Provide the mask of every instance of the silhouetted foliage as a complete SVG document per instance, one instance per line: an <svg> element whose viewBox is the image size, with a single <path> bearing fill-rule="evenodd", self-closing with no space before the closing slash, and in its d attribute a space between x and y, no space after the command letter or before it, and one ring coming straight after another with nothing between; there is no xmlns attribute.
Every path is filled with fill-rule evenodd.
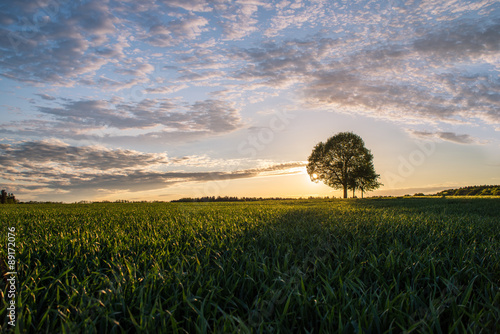
<svg viewBox="0 0 500 334"><path fill-rule="evenodd" d="M6 190L1 190L0 195L0 203L3 204L14 204L18 203L18 202L15 197L14 194L11 193L7 193Z"/></svg>
<svg viewBox="0 0 500 334"><path fill-rule="evenodd" d="M219 197L211 196L205 196L207 197L191 198L182 198L177 200L173 200L170 202L246 202L251 201L274 200L293 200L293 198L288 198L274 197L270 198L256 197L246 197L238 198L240 197L223 196L225 197L217 196Z"/></svg>
<svg viewBox="0 0 500 334"><path fill-rule="evenodd" d="M359 189L361 192L361 199L364 195L364 192L373 190L379 188L382 184L378 182L379 174L376 174L373 163L373 156L369 151L360 162L354 169L350 177L348 188L353 190L353 198L356 198L355 193L355 189Z"/></svg>
<svg viewBox="0 0 500 334"><path fill-rule="evenodd" d="M325 142L321 142L316 145L308 159L307 171L313 182L323 181L327 185L336 189L343 188L344 194L344 198L347 198L347 190L352 189L354 198L354 192L356 188L360 189L362 192L378 188L381 184L377 181L379 177L375 172L372 160L373 156L369 150L365 148L363 140L357 135L351 132L343 132L331 137Z"/></svg>
<svg viewBox="0 0 500 334"><path fill-rule="evenodd" d="M471 186L463 187L456 189L450 189L439 192L435 195L440 196L500 196L500 185L483 185L479 186Z"/></svg>

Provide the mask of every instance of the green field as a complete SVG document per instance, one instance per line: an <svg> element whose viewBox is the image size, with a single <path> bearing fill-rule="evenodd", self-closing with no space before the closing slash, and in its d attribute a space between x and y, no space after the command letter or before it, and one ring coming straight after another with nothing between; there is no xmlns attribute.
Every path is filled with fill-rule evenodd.
<svg viewBox="0 0 500 334"><path fill-rule="evenodd" d="M7 205L0 207L2 257L6 260L7 228L14 226L16 231L17 295L16 331L36 333L103 333L142 332L191 333L201 332L234 333L396 333L407 331L435 333L500 332L500 199L394 198L390 199L272 201L227 203L55 204ZM1 330L9 331L7 320L6 281L2 279Z"/></svg>

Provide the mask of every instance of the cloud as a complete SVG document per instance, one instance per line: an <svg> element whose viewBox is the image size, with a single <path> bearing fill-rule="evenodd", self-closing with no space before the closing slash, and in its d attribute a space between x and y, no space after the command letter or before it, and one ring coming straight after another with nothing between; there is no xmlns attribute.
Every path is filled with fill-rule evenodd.
<svg viewBox="0 0 500 334"><path fill-rule="evenodd" d="M325 109L337 112L355 113L402 122L500 124L500 82L498 78L500 42L500 25L496 2L488 0L467 4L450 1L440 3L380 2L364 1L346 4L326 1L279 1L274 5L258 0L225 1L167 0L156 2L139 0L132 2L105 2L91 1L75 3L44 1L18 1L7 4L0 20L0 73L3 77L39 86L95 86L100 90L118 91L130 89L152 94L173 94L183 89L182 94L190 94L189 88L206 87L208 96L225 96L233 102L246 101L243 92L256 92L247 100L258 101L258 93L276 95L291 89L303 109ZM166 111L158 105L153 107L155 114L147 114L132 102L124 102L120 106L95 96L91 98L38 109L49 119L85 127L109 126L118 129L143 129L159 125L182 131L201 130L197 119L206 119L207 114L198 114L189 106ZM213 102L226 111L230 122L222 123L223 117L215 116L224 129L237 129L233 104L226 100L226 106ZM33 18L37 20L31 26L22 22ZM76 114L94 102L93 108ZM213 132L214 126L202 131ZM183 119L175 124L174 119Z"/></svg>
<svg viewBox="0 0 500 334"><path fill-rule="evenodd" d="M141 134L137 134L128 139L139 138L153 140L159 140L181 138L192 138L228 133L238 129L242 126L239 110L231 103L221 100L210 99L196 102L190 105L166 98L146 99L136 102L128 102L118 98L108 100L72 100L66 99L57 106L38 106L38 111L49 120L38 119L19 121L1 124L0 127L5 134L33 136L81 139L100 141L104 138L109 141L113 141L112 136L105 130L143 130ZM125 139L127 135L120 133L115 134L117 140ZM95 130L105 131L100 135L96 135Z"/></svg>
<svg viewBox="0 0 500 334"><path fill-rule="evenodd" d="M6 13L0 13L0 24L3 25L10 25L14 23L16 18Z"/></svg>
<svg viewBox="0 0 500 334"><path fill-rule="evenodd" d="M304 168L307 163L305 162L290 162L286 163L276 164L271 164L265 167L245 170L248 172L250 172L260 176L267 176L286 175L295 174L304 172Z"/></svg>
<svg viewBox="0 0 500 334"><path fill-rule="evenodd" d="M195 16L190 16L180 20L171 21L167 24L155 24L150 27L147 40L151 45L159 47L168 47L185 40L190 40L200 36L202 32L207 31L204 27L209 24L208 20L203 17Z"/></svg>
<svg viewBox="0 0 500 334"><path fill-rule="evenodd" d="M5 29L0 30L0 46L3 50L0 57L3 69L1 75L8 78L28 83L36 84L51 83L56 85L69 86L74 85L74 79L83 74L92 73L113 60L123 56L122 49L127 46L126 42L118 40L110 42L108 35L116 34L115 25L117 21L104 3L95 1L88 2L73 6L68 3L26 1L18 3L18 8L10 4L7 9L20 15L20 24L12 23Z"/></svg>
<svg viewBox="0 0 500 334"><path fill-rule="evenodd" d="M288 28L293 27L299 29L305 24L313 26L321 22L327 17L331 18L333 13L328 13L325 2L319 1L306 4L305 2L297 1L293 3L285 0L276 5L277 13L272 17L269 28L264 31L264 36L271 37L277 36L281 32Z"/></svg>
<svg viewBox="0 0 500 334"><path fill-rule="evenodd" d="M128 63L121 68L117 68L115 71L117 73L134 76L137 77L144 77L146 76L155 70L154 66L150 64L146 63L140 63L136 62L138 63L132 64Z"/></svg>
<svg viewBox="0 0 500 334"><path fill-rule="evenodd" d="M202 0L163 0L162 2L167 5L173 7L178 7L188 11L201 12L205 12L210 10L209 4L206 1Z"/></svg>
<svg viewBox="0 0 500 334"><path fill-rule="evenodd" d="M413 136L417 138L424 139L439 139L441 140L459 144L480 144L479 140L467 134L457 134L453 132L438 132L416 131L413 130L408 132Z"/></svg>
<svg viewBox="0 0 500 334"><path fill-rule="evenodd" d="M103 35L111 34L115 32L114 18L109 9L101 2L91 1L82 4L73 14L69 20L68 24L78 25L91 35L94 39L99 39L100 43Z"/></svg>
<svg viewBox="0 0 500 334"><path fill-rule="evenodd" d="M430 54L431 57L439 57L440 60L455 60L467 57L471 57L496 52L500 50L500 22L489 25L467 22L466 24L454 25L443 31L431 32L423 37L418 39L413 42L413 46L416 51L422 54Z"/></svg>
<svg viewBox="0 0 500 334"><path fill-rule="evenodd" d="M169 99L145 99L137 103L124 103L115 105L115 109L111 110L106 102L100 101L77 101L70 104L64 110L42 108L41 111L47 113L54 113L64 117L74 117L82 111L85 111L82 121L89 121L110 127L123 128L144 128L162 125L171 130L195 131L228 132L238 128L240 120L237 110L228 103L223 101L211 100L199 101L190 106L187 110L183 110ZM90 104L89 109L86 104Z"/></svg>
<svg viewBox="0 0 500 334"><path fill-rule="evenodd" d="M100 87L105 90L115 91L119 91L123 89L129 89L138 85L145 84L148 80L144 78L134 78L126 80L119 80L113 79L106 77L102 76L94 80L90 80L84 84L90 85L94 85ZM131 72L135 72L132 69Z"/></svg>
<svg viewBox="0 0 500 334"><path fill-rule="evenodd" d="M56 100L56 98L52 96L45 94L34 94L37 95L42 98L42 99L51 101Z"/></svg>
<svg viewBox="0 0 500 334"><path fill-rule="evenodd" d="M297 91L304 108L318 108L347 113L355 113L402 122L443 123L470 123L478 119L487 124L500 123L500 82L498 78L496 65L500 41L497 23L472 21L465 24L461 21L451 20L447 25L452 33L446 35L429 28L411 36L405 41L380 39L378 43L361 41L349 43L349 38L329 38L319 35L306 39L295 39L263 44L259 47L235 50L232 57L247 64L231 74L244 82L242 86L251 89L266 87L279 90L291 88ZM470 72L464 72L461 67L470 65L470 61L478 61L477 66L470 66ZM466 42L471 37L475 42Z"/></svg>
<svg viewBox="0 0 500 334"><path fill-rule="evenodd" d="M4 167L0 172L0 178L11 181L10 187L13 191L23 193L32 191L67 192L71 193L101 189L107 189L111 191L122 190L139 191L164 188L180 183L191 182L205 182L246 178L261 176L294 174L299 172L295 169L305 166L303 162L292 162L259 168L228 171L166 171L169 166L179 168L180 166L199 165L200 161L208 158L195 156L178 158L169 158L166 153L146 153L133 150L111 149L100 146L72 146L57 140L47 140L45 141L28 141L5 144L0 144L0 162Z"/></svg>
<svg viewBox="0 0 500 334"><path fill-rule="evenodd" d="M151 87L145 88L145 91L151 94L168 94L173 93L179 91L188 87L188 85L184 84L178 84L176 85L161 86L155 87Z"/></svg>
<svg viewBox="0 0 500 334"><path fill-rule="evenodd" d="M255 0L239 0L241 1L230 2L223 4L218 4L215 8L223 19L221 24L223 28L224 38L226 40L239 40L259 30L258 25L259 21L256 17L259 8L270 9L271 5L265 1Z"/></svg>
<svg viewBox="0 0 500 334"><path fill-rule="evenodd" d="M133 150L109 149L99 146L71 146L59 140L44 140L40 141L27 141L14 144L4 144L0 145L2 152L0 159L0 163L4 166L14 166L29 167L34 169L38 166L46 164L57 164L65 166L70 166L75 169L93 169L103 171L112 169L135 168L168 163L168 159L166 154L146 153L138 152Z"/></svg>
<svg viewBox="0 0 500 334"><path fill-rule="evenodd" d="M189 82L191 83L197 81L202 81L206 86L210 80L219 79L223 78L223 72L219 71L215 71L197 72L188 69L186 70L182 70L181 73L184 74L177 79L180 82Z"/></svg>
<svg viewBox="0 0 500 334"><path fill-rule="evenodd" d="M213 132L219 132L219 133L232 131L238 128L240 124L240 118L235 109L225 102L217 100L206 100L204 101L197 102L191 106L192 113L195 113L194 122L198 128L204 129L207 128Z"/></svg>

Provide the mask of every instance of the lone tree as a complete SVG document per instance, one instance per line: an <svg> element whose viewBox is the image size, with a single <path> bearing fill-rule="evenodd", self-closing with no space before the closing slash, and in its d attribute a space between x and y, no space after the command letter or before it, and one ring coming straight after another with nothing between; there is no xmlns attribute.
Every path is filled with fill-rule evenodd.
<svg viewBox="0 0 500 334"><path fill-rule="evenodd" d="M360 188L362 192L378 188L381 184L377 182L379 175L375 173L372 160L373 156L369 150L365 148L363 140L357 135L351 132L341 132L330 138L325 142L318 143L314 148L308 160L307 171L310 176L311 180L315 182L322 181L327 185L336 189L343 188L344 198L347 198L347 193L348 189Z"/></svg>

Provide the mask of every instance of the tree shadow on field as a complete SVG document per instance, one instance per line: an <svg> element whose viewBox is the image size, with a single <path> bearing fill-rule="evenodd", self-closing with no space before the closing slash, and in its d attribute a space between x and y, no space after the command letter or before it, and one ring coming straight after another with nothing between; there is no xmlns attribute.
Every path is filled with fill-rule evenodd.
<svg viewBox="0 0 500 334"><path fill-rule="evenodd" d="M285 308L293 314L303 311L314 313L314 295L308 291L310 282L319 280L318 272L325 269L320 267L325 263L329 263L334 266L332 258L337 242L326 227L327 216L319 210L311 208L289 209L261 226L247 231L243 238L249 241L246 245L246 258L242 261L250 261L248 266L256 270L247 270L246 274L253 283L246 290L253 290L253 295L248 295L243 299L250 300L248 318L242 319L249 328L261 330L264 328L264 332L274 332L278 324ZM298 320L287 316L281 324L283 330L289 332L295 332L304 326L309 320L305 318Z"/></svg>
<svg viewBox="0 0 500 334"><path fill-rule="evenodd" d="M318 242L325 242L328 238L329 234L327 231L326 226L328 215L321 211L310 208L303 208L289 210L278 217L267 223L255 230L249 232L256 236L255 241L257 246L262 247L270 247L277 250L284 249L295 252L295 256L305 256L304 251L318 246Z"/></svg>

